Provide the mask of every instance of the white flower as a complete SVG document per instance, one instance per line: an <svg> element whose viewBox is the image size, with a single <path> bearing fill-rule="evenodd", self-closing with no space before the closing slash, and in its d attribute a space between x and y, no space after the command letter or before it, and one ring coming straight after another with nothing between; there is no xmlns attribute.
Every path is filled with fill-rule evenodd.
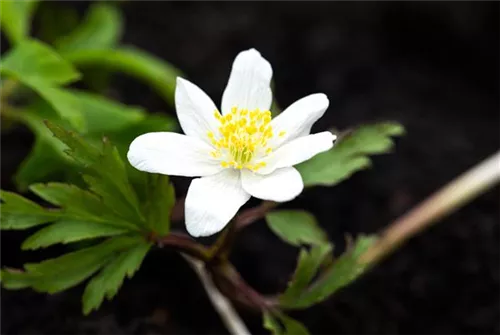
<svg viewBox="0 0 500 335"><path fill-rule="evenodd" d="M296 101L273 120L269 110L272 100L270 85L272 69L269 63L254 49L241 52L235 59L227 86L222 97L221 114L211 99L199 87L184 79L178 77L175 95L176 109L180 124L186 135L168 132L157 132L144 134L136 138L130 145L128 159L135 168L146 172L190 177L202 176L193 180L189 188L185 203L185 219L188 232L193 236L207 236L220 231L235 215L241 206L252 197L280 202L288 201L300 194L304 187L300 174L293 166L331 148L336 137L328 131L310 135L311 126L324 114L329 102L325 94L313 94Z"/></svg>

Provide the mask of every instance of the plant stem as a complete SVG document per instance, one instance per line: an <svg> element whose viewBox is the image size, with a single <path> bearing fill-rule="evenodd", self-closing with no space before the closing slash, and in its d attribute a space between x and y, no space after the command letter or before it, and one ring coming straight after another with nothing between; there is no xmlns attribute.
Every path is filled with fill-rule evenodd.
<svg viewBox="0 0 500 335"><path fill-rule="evenodd" d="M446 215L457 209L472 199L488 189L500 181L500 151L495 154L467 172L463 174L448 184L405 215L393 222L381 235L380 239L360 257L360 261L366 264L374 264L390 253L396 248L408 239L421 231Z"/></svg>
<svg viewBox="0 0 500 335"><path fill-rule="evenodd" d="M271 201L262 201L259 206L249 209L244 211L236 217L235 222L236 220L236 230L240 230L266 215L271 209L273 209L279 205L279 203Z"/></svg>
<svg viewBox="0 0 500 335"><path fill-rule="evenodd" d="M205 268L203 262L181 253L182 255L191 266L200 279L204 287L211 302L229 331L232 335L251 335L245 324L234 308L231 303L218 289L214 284L209 274Z"/></svg>
<svg viewBox="0 0 500 335"><path fill-rule="evenodd" d="M202 261L207 262L211 260L210 254L207 248L193 240L192 238L185 234L172 232L167 235L162 237L154 236L153 235L149 236L149 240L154 241L159 247L168 246L198 259Z"/></svg>
<svg viewBox="0 0 500 335"><path fill-rule="evenodd" d="M208 269L212 274L215 285L227 296L253 310L259 311L272 309L278 305L276 298L272 296L265 296L256 291L250 286L245 281L231 263L226 261L220 263L209 265Z"/></svg>

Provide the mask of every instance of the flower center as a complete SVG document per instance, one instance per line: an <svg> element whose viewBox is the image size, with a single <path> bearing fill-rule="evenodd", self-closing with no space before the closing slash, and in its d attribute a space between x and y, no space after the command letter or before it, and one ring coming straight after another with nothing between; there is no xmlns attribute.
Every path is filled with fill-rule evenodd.
<svg viewBox="0 0 500 335"><path fill-rule="evenodd" d="M211 153L212 157L221 159L221 166L225 168L248 169L254 171L258 170L267 164L260 160L272 152L272 148L268 145L268 141L274 136L272 128L270 124L271 118L271 112L267 111L240 109L233 107L230 113L223 116L216 110L213 115L220 123L217 134L209 131L207 135L215 148ZM278 135L283 136L285 132L282 132Z"/></svg>

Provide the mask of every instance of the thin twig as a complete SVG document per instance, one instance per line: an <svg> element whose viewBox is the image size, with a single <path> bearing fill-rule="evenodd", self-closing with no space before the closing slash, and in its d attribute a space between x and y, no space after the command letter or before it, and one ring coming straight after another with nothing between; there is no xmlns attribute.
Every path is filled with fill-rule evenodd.
<svg viewBox="0 0 500 335"><path fill-rule="evenodd" d="M214 307L220 316L230 333L234 335L251 335L245 324L236 311L229 300L220 292L214 284L210 276L205 269L203 262L195 259L185 254L181 253L183 256L193 269L200 279Z"/></svg>
<svg viewBox="0 0 500 335"><path fill-rule="evenodd" d="M457 178L444 187L405 215L395 221L387 228L378 241L361 256L360 261L364 263L375 263L391 252L405 241L441 218L462 206L470 200L493 186L500 181L500 151L467 172Z"/></svg>

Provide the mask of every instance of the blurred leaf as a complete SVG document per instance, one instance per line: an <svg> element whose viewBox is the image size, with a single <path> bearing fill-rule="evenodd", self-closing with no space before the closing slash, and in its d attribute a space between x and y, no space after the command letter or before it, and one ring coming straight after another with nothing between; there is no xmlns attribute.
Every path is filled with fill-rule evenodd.
<svg viewBox="0 0 500 335"><path fill-rule="evenodd" d="M364 169L370 166L371 162L368 155L381 154L390 151L393 146L393 142L390 136L399 136L404 133L404 129L400 124L387 122L378 124L366 125L361 126L342 138L340 138L333 148L326 152L316 155L311 159L296 166L302 176L305 186L323 185L332 186L342 181L350 176L357 171Z"/></svg>
<svg viewBox="0 0 500 335"><path fill-rule="evenodd" d="M31 81L28 85L42 96L54 109L62 119L67 120L76 130L83 132L87 132L87 125L83 116L81 106L78 101L68 90L52 87L47 85L43 82L35 81Z"/></svg>
<svg viewBox="0 0 500 335"><path fill-rule="evenodd" d="M0 23L1 29L9 40L12 45L16 44L28 36L31 25L31 20L38 3L36 0L26 0L22 1L16 0L2 0L0 3Z"/></svg>
<svg viewBox="0 0 500 335"><path fill-rule="evenodd" d="M112 132L131 125L141 120L146 116L142 109L129 107L113 101L96 94L87 93L82 91L57 88L47 86L42 83L34 82L31 87L37 91L53 108L64 119L69 121L78 130L101 135Z"/></svg>
<svg viewBox="0 0 500 335"><path fill-rule="evenodd" d="M76 28L80 20L78 10L73 7L69 7L60 2L54 1L45 1L42 6L40 6L37 12L37 17L39 21L37 28L38 32L36 37L48 44L52 44L60 37L66 34Z"/></svg>
<svg viewBox="0 0 500 335"><path fill-rule="evenodd" d="M282 335L284 334L284 330L282 325L271 315L271 313L266 310L264 310L263 315L263 325L265 329L269 330L272 334L277 335Z"/></svg>
<svg viewBox="0 0 500 335"><path fill-rule="evenodd" d="M372 236L359 236L353 246L338 258L327 270L322 273L321 277L306 290L293 302L287 301L286 308L307 308L320 302L328 298L338 290L346 286L360 276L365 271L365 265L359 263L358 260L361 255L376 241L376 237Z"/></svg>
<svg viewBox="0 0 500 335"><path fill-rule="evenodd" d="M84 69L94 67L107 69L127 74L140 80L142 80L156 90L159 95L172 105L174 105L174 95L177 76L181 75L181 72L168 63L145 52L135 49L134 48L121 48L102 50L79 50L65 54L66 59L73 63L76 67Z"/></svg>
<svg viewBox="0 0 500 335"><path fill-rule="evenodd" d="M145 118L146 114L144 110L140 108L132 107L119 103L96 94L87 93L83 91L73 90L67 90L71 95L82 114L86 124L87 129L87 133L95 134L99 136L107 135L111 133L133 125L141 121Z"/></svg>
<svg viewBox="0 0 500 335"><path fill-rule="evenodd" d="M270 229L284 241L290 244L297 246L304 244L320 245L323 244L328 243L328 237L318 224L314 216L308 212L297 210L277 210L266 214L266 220Z"/></svg>
<svg viewBox="0 0 500 335"><path fill-rule="evenodd" d="M21 82L35 91L51 104L60 117L67 120L77 129L84 130L86 126L84 118L78 104L70 93L56 86L71 82L79 78L79 73L73 68L71 64L62 59L56 52L40 42L32 40L28 40L21 43L6 55L0 64L0 73L10 77Z"/></svg>
<svg viewBox="0 0 500 335"><path fill-rule="evenodd" d="M40 230L25 240L22 245L23 250L37 249L42 248L59 243L67 244L72 242L84 240L123 234L129 231L127 228L120 227L108 224L104 224L100 222L64 220L64 219Z"/></svg>
<svg viewBox="0 0 500 335"><path fill-rule="evenodd" d="M60 85L69 83L79 79L80 75L73 66L48 46L38 41L32 40L27 40L20 43L3 57L0 63L0 73L4 75L11 76L29 86L33 82L37 83ZM4 4L5 0L0 2Z"/></svg>
<svg viewBox="0 0 500 335"><path fill-rule="evenodd" d="M170 217L172 209L175 203L175 190L168 176L156 174L148 174L144 174L147 179L146 188L147 195L145 204L143 206L143 212L146 213L150 229L160 236L164 236L169 232L170 226Z"/></svg>
<svg viewBox="0 0 500 335"><path fill-rule="evenodd" d="M118 148L123 155L125 155L131 142L138 136L149 132L172 131L177 130L177 123L175 119L169 116L160 114L147 114L143 119L129 126L108 134L108 136Z"/></svg>
<svg viewBox="0 0 500 335"><path fill-rule="evenodd" d="M93 309L97 309L102 303L105 295L109 301L114 297L124 281L125 277L131 278L138 269L151 246L150 243L143 242L120 254L114 259L96 276L90 281L86 288L82 298L83 304L83 311L85 315L89 314Z"/></svg>
<svg viewBox="0 0 500 335"><path fill-rule="evenodd" d="M305 249L301 249L296 270L290 282L286 291L280 297L280 302L283 306L287 306L289 304L293 305L296 300L300 298L301 294L305 291L312 280L317 273L321 265L332 250L332 246L329 244L322 244L324 245L314 246L309 252Z"/></svg>
<svg viewBox="0 0 500 335"><path fill-rule="evenodd" d="M55 46L60 52L64 53L72 51L88 49L104 49L114 47L121 38L123 27L123 21L119 10L113 5L105 3L93 3L90 8L81 24L77 28L67 35L62 37L55 42Z"/></svg>
<svg viewBox="0 0 500 335"><path fill-rule="evenodd" d="M1 210L0 221L1 229L14 229L21 230L47 223L56 219L60 216L60 212L55 210L47 210L33 202L17 194L11 192L0 190L0 195L2 202L0 209Z"/></svg>
<svg viewBox="0 0 500 335"><path fill-rule="evenodd" d="M267 311L263 311L263 322L264 328L270 330L272 334L277 335L308 335L309 333L307 329L304 325L297 321L282 313L277 312L273 315ZM279 317L279 320L275 319Z"/></svg>

